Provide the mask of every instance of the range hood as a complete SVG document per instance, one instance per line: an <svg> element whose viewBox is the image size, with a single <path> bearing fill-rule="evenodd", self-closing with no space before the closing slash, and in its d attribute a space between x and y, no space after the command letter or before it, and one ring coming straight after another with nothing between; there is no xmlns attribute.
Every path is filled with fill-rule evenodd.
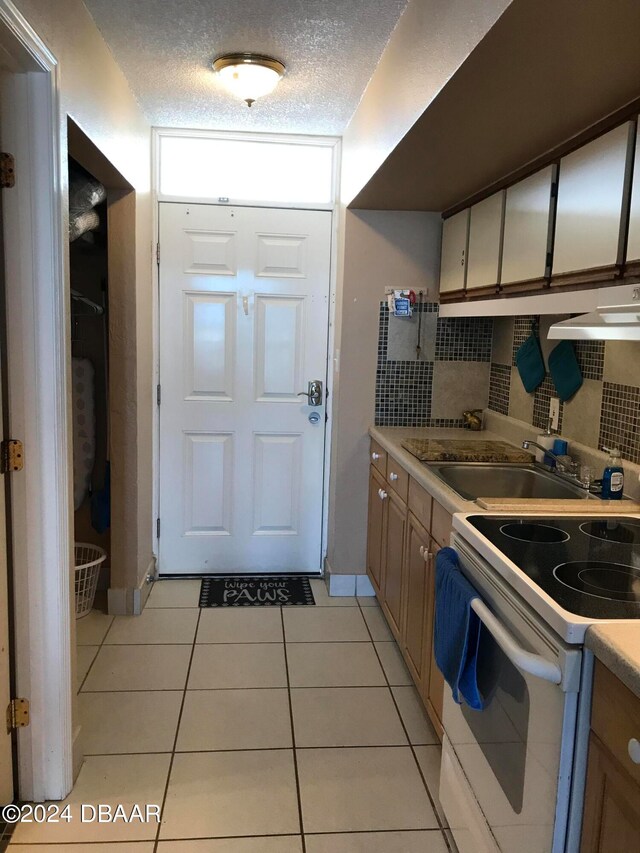
<svg viewBox="0 0 640 853"><path fill-rule="evenodd" d="M640 283L618 287L602 288L597 291L597 307L590 312L555 324L549 328L548 339L591 340L613 340L640 341Z"/></svg>

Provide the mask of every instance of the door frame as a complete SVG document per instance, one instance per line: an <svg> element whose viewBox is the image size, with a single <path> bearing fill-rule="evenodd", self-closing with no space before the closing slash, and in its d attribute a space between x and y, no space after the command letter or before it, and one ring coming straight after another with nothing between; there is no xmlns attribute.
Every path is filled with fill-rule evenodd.
<svg viewBox="0 0 640 853"><path fill-rule="evenodd" d="M25 444L25 469L12 475L11 503L13 555L16 695L30 700L31 724L18 730L18 797L23 800L63 799L73 785L73 756L72 621L72 546L70 500L70 443L68 401L68 314L65 266L64 195L61 174L59 75L58 62L10 0L0 0L0 37L2 45L27 73L9 75L4 95L11 107L2 125L8 150L18 152L16 186L5 194L5 207L7 288L9 400L12 437L20 438Z"/></svg>
<svg viewBox="0 0 640 853"><path fill-rule="evenodd" d="M325 574L328 545L329 515L329 500L334 404L334 378L339 367L339 352L335 351L338 271L338 255L341 208L338 203L340 196L341 153L341 137L288 134L221 131L153 127L151 140L152 180L151 190L153 223L153 243L151 248L153 260L153 383L156 388L160 382L160 288L158 251L159 241L159 202L244 207L284 208L302 210L328 210L332 213L330 253L329 310L328 318L327 348L325 450L324 456L320 577ZM160 191L160 146L162 136L193 138L213 138L280 141L292 144L321 144L333 148L332 203L314 205L274 203L267 201L229 201L222 204L218 198L196 198L164 195ZM159 516L160 469L160 427L159 406L155 404L153 416L153 453L154 467L152 504L153 508L152 530L153 552L156 559L156 577L159 546L156 523Z"/></svg>

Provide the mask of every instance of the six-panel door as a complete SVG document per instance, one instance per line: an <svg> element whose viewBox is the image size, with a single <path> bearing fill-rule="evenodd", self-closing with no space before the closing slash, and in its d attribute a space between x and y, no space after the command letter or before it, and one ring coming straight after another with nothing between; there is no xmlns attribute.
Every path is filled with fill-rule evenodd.
<svg viewBox="0 0 640 853"><path fill-rule="evenodd" d="M196 573L318 571L321 566L321 553L325 427L325 406L311 407L303 395L312 379L326 383L331 224L329 212L164 203L160 205L160 378L162 390L160 416L160 572L165 573Z"/></svg>

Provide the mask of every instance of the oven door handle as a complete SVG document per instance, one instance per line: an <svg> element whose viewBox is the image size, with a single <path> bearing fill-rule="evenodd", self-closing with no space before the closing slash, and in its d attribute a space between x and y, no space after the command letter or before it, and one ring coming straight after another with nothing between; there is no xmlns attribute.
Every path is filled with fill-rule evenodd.
<svg viewBox="0 0 640 853"><path fill-rule="evenodd" d="M543 657L529 652L522 648L506 630L480 598L474 598L471 602L471 607L507 657L519 670L555 684L560 684L562 680L562 673L559 666Z"/></svg>

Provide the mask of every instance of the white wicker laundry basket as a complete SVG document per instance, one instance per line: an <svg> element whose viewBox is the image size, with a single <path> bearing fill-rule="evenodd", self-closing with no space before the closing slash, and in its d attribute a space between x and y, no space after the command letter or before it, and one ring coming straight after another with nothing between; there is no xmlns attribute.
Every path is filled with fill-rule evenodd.
<svg viewBox="0 0 640 853"><path fill-rule="evenodd" d="M105 561L107 555L103 549L93 544L76 542L75 547L75 584L76 620L88 614L93 606L101 564Z"/></svg>

